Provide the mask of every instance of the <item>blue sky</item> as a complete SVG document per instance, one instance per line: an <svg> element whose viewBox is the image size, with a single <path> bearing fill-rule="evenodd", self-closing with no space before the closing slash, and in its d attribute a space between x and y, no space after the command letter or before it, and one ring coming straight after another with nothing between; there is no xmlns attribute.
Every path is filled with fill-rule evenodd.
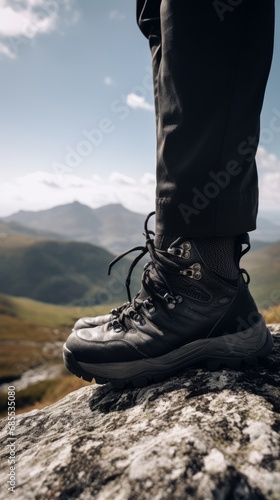
<svg viewBox="0 0 280 500"><path fill-rule="evenodd" d="M146 212L153 208L155 180L155 134L149 49L146 41L135 24L135 0L9 0L0 0L0 66L1 70L0 93L1 176L0 197L0 217L21 209L41 209L78 199L94 207L110 202L121 202L131 210ZM280 79L279 54L280 28L278 24L276 31L274 60L266 95L262 121L263 132L259 156L261 195L263 209L276 210L280 203L280 132L271 130L271 120L276 117L280 126ZM88 149L87 134L93 136L96 144Z"/></svg>

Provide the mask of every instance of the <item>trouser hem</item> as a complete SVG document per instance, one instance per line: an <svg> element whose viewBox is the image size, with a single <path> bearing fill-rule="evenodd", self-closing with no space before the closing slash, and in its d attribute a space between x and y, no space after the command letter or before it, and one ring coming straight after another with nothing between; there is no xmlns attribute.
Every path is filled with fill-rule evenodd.
<svg viewBox="0 0 280 500"><path fill-rule="evenodd" d="M233 211L233 202L217 200L204 207L194 207L193 205L178 201L177 203L167 198L158 198L156 201L156 219L155 230L157 235L172 236L178 237L185 236L192 238L196 237L219 236L232 236L256 230L257 199L253 206L245 203L241 204L237 202Z"/></svg>

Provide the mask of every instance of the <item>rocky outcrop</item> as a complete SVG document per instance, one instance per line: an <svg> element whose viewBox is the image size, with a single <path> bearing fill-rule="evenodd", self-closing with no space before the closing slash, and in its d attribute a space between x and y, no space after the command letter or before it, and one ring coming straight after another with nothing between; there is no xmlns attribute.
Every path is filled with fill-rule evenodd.
<svg viewBox="0 0 280 500"><path fill-rule="evenodd" d="M257 367L247 367L240 371L223 370L211 373L200 366L160 384L155 384L145 388L118 391L109 386L90 386L72 393L54 405L18 416L16 424L16 488L11 498L24 500L35 499L129 500L218 499L266 499L275 500L280 498L280 440L279 436L280 384L280 325L274 325L275 348L272 354ZM7 423L3 418L0 437L1 445L1 499L8 499L8 480Z"/></svg>

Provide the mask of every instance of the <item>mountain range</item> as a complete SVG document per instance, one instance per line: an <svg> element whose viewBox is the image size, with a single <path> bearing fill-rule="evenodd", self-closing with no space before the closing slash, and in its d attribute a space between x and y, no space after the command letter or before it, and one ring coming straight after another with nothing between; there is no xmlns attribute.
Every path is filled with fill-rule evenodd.
<svg viewBox="0 0 280 500"><path fill-rule="evenodd" d="M122 260L113 270L111 278L107 277L108 263L114 259L114 254L127 250L131 246L141 245L145 242L142 235L144 216L132 212L118 204L105 206L95 210L77 202L37 212L21 211L0 221L0 293L26 297L55 304L70 304L81 305L105 303L119 304L128 299L124 284L127 271L131 263L131 257ZM255 241L253 232L251 238L253 251L246 255L241 264L248 270L251 276L250 288L259 306L265 308L280 302L280 242L270 243L276 239L280 240L280 226L261 219L256 233L259 239ZM133 282L132 293L136 293L139 287L143 265L140 263L136 269Z"/></svg>
<svg viewBox="0 0 280 500"><path fill-rule="evenodd" d="M42 230L44 237L46 232L57 238L90 243L103 247L114 253L119 253L125 251L130 246L135 246L143 243L143 239L142 235L145 216L130 211L126 209L120 204L111 204L95 209L89 207L78 202L59 206L49 209L36 212L28 211L21 211L2 219L2 225L6 223L10 224L15 222L39 234Z"/></svg>
<svg viewBox="0 0 280 500"><path fill-rule="evenodd" d="M47 236L56 238L90 243L105 248L114 253L120 253L132 246L140 245L144 243L142 235L145 216L126 209L120 204L112 204L94 209L78 202L67 204L48 209L35 212L29 211L20 211L0 220L0 236L5 230L8 234L15 232L46 237ZM280 240L280 226L261 217L259 217L257 230L251 233L252 247L255 249ZM152 230L154 222L152 218L150 226Z"/></svg>
<svg viewBox="0 0 280 500"><path fill-rule="evenodd" d="M114 255L104 249L88 243L73 242L50 239L35 238L28 235L12 234L0 239L0 293L30 298L54 304L71 304L81 306L103 304L120 304L127 300L126 290L124 285L128 268L132 260L124 259L114 267L109 278L107 272L109 263L114 259ZM133 295L138 291L142 270L135 268L135 286L131 288Z"/></svg>

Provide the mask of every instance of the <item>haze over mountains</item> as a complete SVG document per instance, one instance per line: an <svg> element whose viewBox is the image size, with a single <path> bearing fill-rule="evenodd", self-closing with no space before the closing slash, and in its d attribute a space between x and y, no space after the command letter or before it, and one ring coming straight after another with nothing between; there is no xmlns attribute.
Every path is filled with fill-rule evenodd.
<svg viewBox="0 0 280 500"><path fill-rule="evenodd" d="M38 300L55 304L89 304L110 303L119 304L126 300L126 293L124 283L131 261L125 259L114 268L112 278L107 277L108 265L115 255L137 245L144 245L143 228L145 216L129 211L119 204L109 205L95 209L77 202L37 212L22 211L0 220L0 293L28 297ZM259 306L265 308L280 303L280 226L260 218L257 231L251 234L252 250L242 261L241 265L247 269L251 276L250 288ZM143 265L140 261L135 273L133 293L138 292ZM151 230L155 221L151 219Z"/></svg>
<svg viewBox="0 0 280 500"><path fill-rule="evenodd" d="M5 218L0 221L0 232L4 230L4 224L9 223L7 230L11 233L11 228L16 232L24 232L24 228L13 226L12 228L11 223L17 223L28 229L29 234L46 236L91 243L95 245L101 246L114 253L119 253L127 249L131 246L140 245L144 243L142 235L145 216L126 209L120 204L111 204L95 209L89 207L78 202L58 206L50 209L35 212L29 211L20 211ZM258 227L256 231L251 234L251 239L254 243L255 248L262 247L266 242L270 243L280 241L280 226L261 217L258 219ZM151 223L152 230L154 222L152 218Z"/></svg>
<svg viewBox="0 0 280 500"><path fill-rule="evenodd" d="M55 233L55 237L76 241L86 242L106 248L111 251L117 253L124 251L130 246L138 245L143 243L143 239L142 235L145 216L129 211L119 204L106 205L96 209L91 208L78 202L75 202L70 204L58 206L53 208L36 212L26 211L20 211L3 219L3 222L16 222L32 230Z"/></svg>
<svg viewBox="0 0 280 500"><path fill-rule="evenodd" d="M51 231L46 231L37 229L33 229L29 227L23 225L13 220L9 221L5 221L2 219L0 219L0 238L4 238L9 235L15 234L20 235L26 235L35 237L58 238L63 238L55 233Z"/></svg>
<svg viewBox="0 0 280 500"><path fill-rule="evenodd" d="M131 261L124 259L114 267L109 278L107 272L109 263L114 259L114 255L104 249L87 243L73 242L50 239L33 238L27 235L10 235L5 238L0 239L0 293L29 298L54 304L73 304L81 306L104 304L120 304L127 300L125 285L125 280ZM142 271L139 266L135 271L135 286L131 288L134 295L138 290Z"/></svg>

